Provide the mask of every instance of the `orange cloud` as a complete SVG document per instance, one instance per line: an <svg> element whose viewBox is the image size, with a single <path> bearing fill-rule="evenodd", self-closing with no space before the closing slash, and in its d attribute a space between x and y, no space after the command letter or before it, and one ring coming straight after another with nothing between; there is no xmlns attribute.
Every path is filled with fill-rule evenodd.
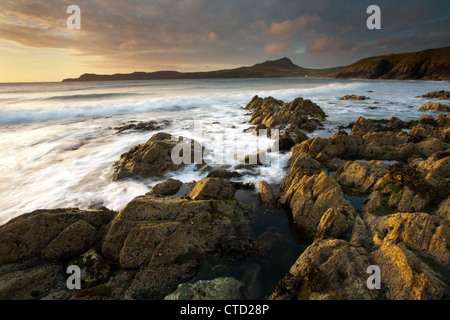
<svg viewBox="0 0 450 320"><path fill-rule="evenodd" d="M265 48L265 52L269 54L276 54L285 52L290 48L290 44L288 43L269 43L271 44L267 44Z"/></svg>
<svg viewBox="0 0 450 320"><path fill-rule="evenodd" d="M316 22L320 21L320 17L316 15L311 16L307 16L303 15L305 16L300 16L294 20L289 20L289 19L279 23L272 23L270 28L269 33L273 35L284 35L294 33L300 31L305 28L307 24Z"/></svg>
<svg viewBox="0 0 450 320"><path fill-rule="evenodd" d="M209 42L213 42L217 41L218 37L216 33L215 32L211 32L207 34L202 37L202 40L205 41Z"/></svg>
<svg viewBox="0 0 450 320"><path fill-rule="evenodd" d="M133 39L134 40L131 40L127 42L122 43L119 47L121 49L134 49L135 45L136 47L137 42Z"/></svg>

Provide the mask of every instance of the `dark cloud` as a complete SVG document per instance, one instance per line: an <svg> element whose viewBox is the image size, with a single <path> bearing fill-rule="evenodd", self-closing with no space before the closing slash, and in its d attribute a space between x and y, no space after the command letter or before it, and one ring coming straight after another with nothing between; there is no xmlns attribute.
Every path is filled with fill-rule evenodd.
<svg viewBox="0 0 450 320"><path fill-rule="evenodd" d="M123 70L125 65L130 70L176 69L191 70L215 66L251 64L265 60L288 56L300 65L308 67L324 67L348 64L358 59L372 55L419 50L450 45L450 2L437 0L425 1L376 1L382 11L382 30L370 30L366 28L367 8L373 1L360 0L342 1L322 0L311 1L295 0L229 0L225 1L207 0L140 0L124 1L96 0L76 0L82 11L82 30L69 30L65 27L67 1L2 0L0 12L0 39L16 42L24 46L43 48L71 49L77 55L96 58L97 67L103 67L108 70Z"/></svg>

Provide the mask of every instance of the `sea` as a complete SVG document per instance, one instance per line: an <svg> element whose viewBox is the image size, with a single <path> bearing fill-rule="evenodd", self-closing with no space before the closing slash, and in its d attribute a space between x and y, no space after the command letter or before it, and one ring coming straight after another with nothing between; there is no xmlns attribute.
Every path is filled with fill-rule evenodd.
<svg viewBox="0 0 450 320"><path fill-rule="evenodd" d="M237 161L237 157L258 149L262 143L270 146L273 142L270 137L256 137L249 129L250 112L243 107L256 95L263 97L269 96L288 102L298 97L312 100L323 109L328 116L320 128L308 135L312 137L329 137L361 116L372 119L389 119L394 116L404 120L417 119L425 113L417 110L429 100L416 98L420 94L441 90L450 90L449 82L417 81L348 80L303 78L299 79L224 79L127 81L107 82L9 83L0 84L0 225L19 215L38 209L77 207L81 209L91 209L103 206L118 211L133 198L146 193L156 184L170 177L189 182L205 178L209 172L200 170L195 164L187 165L181 170L155 178L135 178L113 181L114 163L133 146L144 143L158 131L199 140L211 151L220 147L217 141L205 138L210 134L221 134L234 137L231 142L235 150L227 164ZM279 153L278 165L264 165L236 180L257 185L263 179L273 185L279 184L288 170L289 152ZM160 127L150 131L125 130L119 133L117 127L154 120ZM339 100L346 94L362 95L371 98L363 101ZM202 135L193 129L201 123Z"/></svg>

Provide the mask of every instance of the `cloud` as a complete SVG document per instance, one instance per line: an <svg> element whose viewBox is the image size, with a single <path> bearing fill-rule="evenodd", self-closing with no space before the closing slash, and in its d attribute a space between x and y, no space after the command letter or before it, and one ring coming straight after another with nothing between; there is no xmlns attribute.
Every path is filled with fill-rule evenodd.
<svg viewBox="0 0 450 320"><path fill-rule="evenodd" d="M265 50L266 53L273 55L287 52L290 48L291 44L287 43L270 43L266 45Z"/></svg>
<svg viewBox="0 0 450 320"><path fill-rule="evenodd" d="M279 23L273 22L270 28L269 33L273 35L286 35L302 31L307 25L320 21L320 17L317 15L308 16L304 15L300 16L293 20L289 19Z"/></svg>
<svg viewBox="0 0 450 320"><path fill-rule="evenodd" d="M366 26L368 1L351 1L339 2L328 0L274 0L254 1L230 0L226 1L206 0L156 0L152 1L142 0L77 0L76 4L81 8L82 29L68 31L66 25L68 3L64 0L1 0L0 19L0 40L11 42L30 48L30 60L32 48L44 48L70 50L72 56L93 62L86 68L107 68L113 73L126 67L130 71L136 68L146 71L152 71L162 66L181 67L192 70L207 65L211 67L228 65L232 67L256 63L280 54L291 58L296 64L308 67L318 67L348 64L366 56L405 51L415 51L449 45L450 5L450 1L428 0L415 1L405 0L396 2L381 0L377 3L382 9L382 30L370 31Z"/></svg>
<svg viewBox="0 0 450 320"><path fill-rule="evenodd" d="M218 37L216 33L214 32L209 32L209 33L203 36L202 39L204 41L209 42L213 42L217 41Z"/></svg>
<svg viewBox="0 0 450 320"><path fill-rule="evenodd" d="M137 42L133 39L134 40L131 40L127 42L122 43L119 47L119 49L134 49L135 45L136 47Z"/></svg>

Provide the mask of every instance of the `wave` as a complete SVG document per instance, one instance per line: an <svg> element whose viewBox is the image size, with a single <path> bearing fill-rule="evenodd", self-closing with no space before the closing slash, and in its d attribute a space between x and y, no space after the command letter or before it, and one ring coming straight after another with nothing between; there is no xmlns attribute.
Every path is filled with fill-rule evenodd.
<svg viewBox="0 0 450 320"><path fill-rule="evenodd" d="M103 99L119 97L126 96L136 96L140 94L132 93L101 93L97 94L85 94L71 95L67 95L55 96L44 99L48 101L60 100L64 101L69 100L84 100L99 99Z"/></svg>

